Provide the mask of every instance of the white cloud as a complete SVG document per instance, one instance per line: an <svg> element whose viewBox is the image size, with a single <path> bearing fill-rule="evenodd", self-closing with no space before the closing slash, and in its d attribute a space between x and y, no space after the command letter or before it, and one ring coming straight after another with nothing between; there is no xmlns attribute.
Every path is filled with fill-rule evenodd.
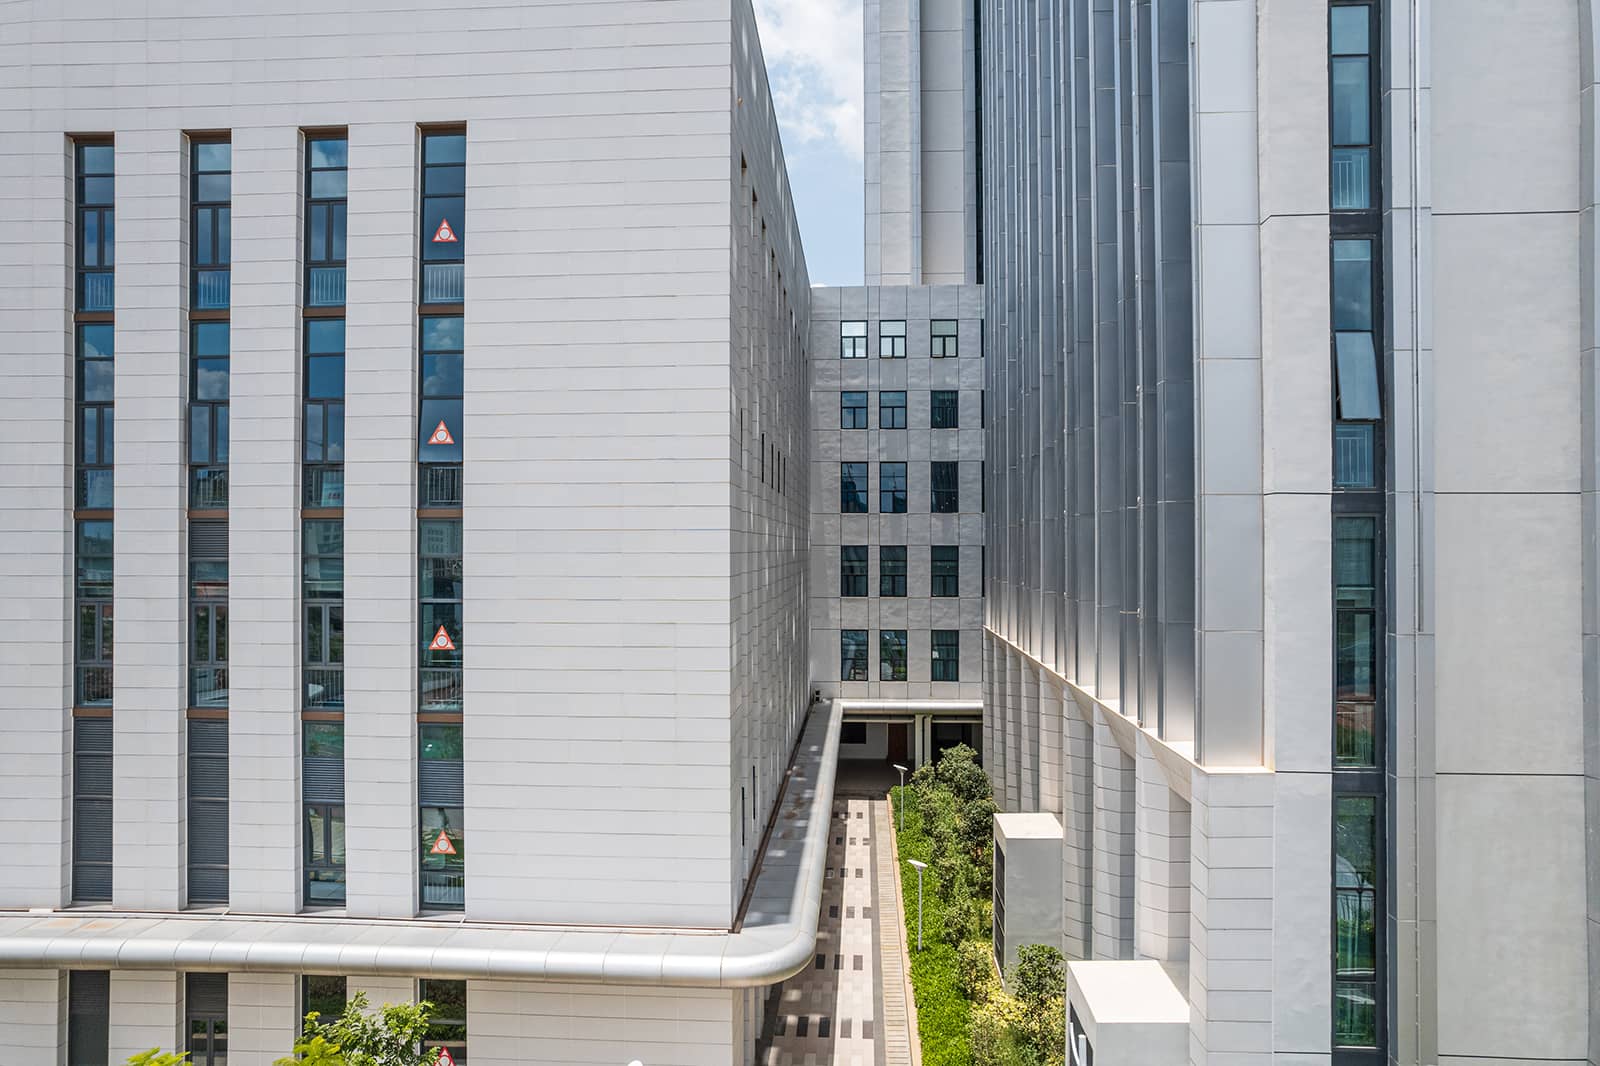
<svg viewBox="0 0 1600 1066"><path fill-rule="evenodd" d="M754 0L777 114L786 140L792 145L828 141L855 159L863 158L863 21L861 0Z"/></svg>

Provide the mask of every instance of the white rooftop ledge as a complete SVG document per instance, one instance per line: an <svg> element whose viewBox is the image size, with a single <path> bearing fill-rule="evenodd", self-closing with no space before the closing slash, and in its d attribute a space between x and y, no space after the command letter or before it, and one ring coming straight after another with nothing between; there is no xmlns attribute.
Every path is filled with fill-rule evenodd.
<svg viewBox="0 0 1600 1066"><path fill-rule="evenodd" d="M816 938L843 706L837 701L811 709L798 743L790 776L741 923L732 930L644 929L525 925L430 918L379 920L291 915L136 913L96 910L0 912L0 968L23 968L304 973L406 976L453 979L517 979L724 988L759 987L781 982L811 963Z"/></svg>

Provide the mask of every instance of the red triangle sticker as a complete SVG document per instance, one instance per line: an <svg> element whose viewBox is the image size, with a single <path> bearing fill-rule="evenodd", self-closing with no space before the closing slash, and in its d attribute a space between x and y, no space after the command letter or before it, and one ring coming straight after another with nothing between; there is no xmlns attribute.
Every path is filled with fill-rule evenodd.
<svg viewBox="0 0 1600 1066"><path fill-rule="evenodd" d="M428 445L452 445L456 443L445 422L441 420L427 441Z"/></svg>
<svg viewBox="0 0 1600 1066"><path fill-rule="evenodd" d="M458 239L446 218L442 220L432 239L432 243L457 243Z"/></svg>
<svg viewBox="0 0 1600 1066"><path fill-rule="evenodd" d="M430 850L430 854L454 856L458 853L446 831L441 829Z"/></svg>
<svg viewBox="0 0 1600 1066"><path fill-rule="evenodd" d="M429 645L429 651L456 651L456 646L443 625L441 625Z"/></svg>
<svg viewBox="0 0 1600 1066"><path fill-rule="evenodd" d="M447 1049L441 1048L439 1057L435 1066L456 1066L455 1061Z"/></svg>

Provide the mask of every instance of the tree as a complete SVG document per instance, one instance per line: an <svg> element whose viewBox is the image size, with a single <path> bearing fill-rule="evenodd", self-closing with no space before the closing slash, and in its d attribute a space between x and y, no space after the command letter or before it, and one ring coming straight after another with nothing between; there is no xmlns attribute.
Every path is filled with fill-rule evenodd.
<svg viewBox="0 0 1600 1066"><path fill-rule="evenodd" d="M433 1003L385 1005L376 1013L368 1013L365 993L357 993L346 1005L342 1014L330 1022L323 1022L317 1011L307 1013L304 1035L295 1043L292 1055L275 1061L273 1066L435 1066L441 1057L438 1046L424 1049L423 1043L433 1012Z"/></svg>
<svg viewBox="0 0 1600 1066"><path fill-rule="evenodd" d="M145 1052L134 1055L127 1060L128 1066L188 1066L188 1052L180 1053L163 1053L157 1048L152 1048Z"/></svg>
<svg viewBox="0 0 1600 1066"><path fill-rule="evenodd" d="M1021 1014L1014 1024L1015 1031L1039 1056L1042 1062L1054 1066L1063 1060L1065 1044L1065 984L1064 959L1060 951L1052 946L1033 944L1019 947L1017 961L1012 968L1008 984L1021 1007Z"/></svg>

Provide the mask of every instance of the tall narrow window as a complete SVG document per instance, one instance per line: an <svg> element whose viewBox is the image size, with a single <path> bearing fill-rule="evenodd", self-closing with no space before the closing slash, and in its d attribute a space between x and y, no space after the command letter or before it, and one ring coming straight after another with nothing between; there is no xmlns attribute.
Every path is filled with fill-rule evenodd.
<svg viewBox="0 0 1600 1066"><path fill-rule="evenodd" d="M933 513L952 514L960 512L959 489L959 464L955 462L932 462L930 473L931 495L931 509Z"/></svg>
<svg viewBox="0 0 1600 1066"><path fill-rule="evenodd" d="M110 312L114 306L115 235L114 173L114 147L109 144L79 144L75 153L77 310L84 312Z"/></svg>
<svg viewBox="0 0 1600 1066"><path fill-rule="evenodd" d="M1335 517L1334 546L1336 630L1336 714L1335 757L1338 767L1376 768L1376 706L1379 674L1378 649L1381 637L1378 623L1377 518L1370 516Z"/></svg>
<svg viewBox="0 0 1600 1066"><path fill-rule="evenodd" d="M868 547L863 545L855 546L841 546L841 569L840 573L841 597L852 598L864 597L868 595Z"/></svg>
<svg viewBox="0 0 1600 1066"><path fill-rule="evenodd" d="M191 143L192 265L191 310L210 310L227 309L230 305L231 226L231 143L197 141Z"/></svg>
<svg viewBox="0 0 1600 1066"><path fill-rule="evenodd" d="M959 587L960 581L959 546L933 546L931 550L931 595L935 597L958 597L960 593Z"/></svg>
<svg viewBox="0 0 1600 1066"><path fill-rule="evenodd" d="M1383 915L1379 905L1378 859L1381 855L1377 797L1338 795L1334 801L1334 981L1334 1043L1336 1047L1378 1047L1379 1035L1380 1001L1378 982L1378 959Z"/></svg>
<svg viewBox="0 0 1600 1066"><path fill-rule="evenodd" d="M306 710L342 709L344 702L343 656L343 524L340 519L303 521L303 585L302 594L305 616L303 674L304 694L303 705Z"/></svg>
<svg viewBox="0 0 1600 1066"><path fill-rule="evenodd" d="M345 262L346 258L348 141L342 136L309 137L306 146L306 307L342 307L345 302Z"/></svg>
<svg viewBox="0 0 1600 1066"><path fill-rule="evenodd" d="M227 1017L228 995L228 974L191 973L186 976L185 999L186 1039L185 1050L190 1053L189 1063L193 1066L226 1066L228 1055L228 1032Z"/></svg>
<svg viewBox="0 0 1600 1066"><path fill-rule="evenodd" d="M880 392L880 415L879 428L885 430L906 429L906 393L902 391L886 391Z"/></svg>
<svg viewBox="0 0 1600 1066"><path fill-rule="evenodd" d="M903 462L885 462L879 464L880 494L880 513L907 513L907 464Z"/></svg>
<svg viewBox="0 0 1600 1066"><path fill-rule="evenodd" d="M111 521L98 520L77 522L76 553L76 705L81 706L111 706L113 690L113 525Z"/></svg>
<svg viewBox="0 0 1600 1066"><path fill-rule="evenodd" d="M868 634L866 630L847 629L841 631L841 680L846 681L867 681L869 676L868 671Z"/></svg>
<svg viewBox="0 0 1600 1066"><path fill-rule="evenodd" d="M419 505L427 508L460 507L462 503L462 484L464 385L463 321L460 316L424 317L421 321L421 397L418 427Z"/></svg>
<svg viewBox="0 0 1600 1066"><path fill-rule="evenodd" d="M67 1066L109 1066L109 972L74 970L69 973L67 1049Z"/></svg>
<svg viewBox="0 0 1600 1066"><path fill-rule="evenodd" d="M467 984L463 981L422 980L419 989L420 1000L433 1004L434 1009L424 1042L425 1049L443 1048L457 1064L466 1064L468 1055L467 1002Z"/></svg>
<svg viewBox="0 0 1600 1066"><path fill-rule="evenodd" d="M228 473L230 426L230 325L221 321L195 322L191 328L189 455L190 465L190 507L201 510L221 510L228 506Z"/></svg>
<svg viewBox="0 0 1600 1066"><path fill-rule="evenodd" d="M422 158L421 249L422 269L420 302L425 305L458 304L464 300L464 273L466 136L459 132L429 132L422 137Z"/></svg>
<svg viewBox="0 0 1600 1066"><path fill-rule="evenodd" d="M868 429L867 391L842 391L840 415L841 429Z"/></svg>
<svg viewBox="0 0 1600 1066"><path fill-rule="evenodd" d="M345 411L345 320L338 318L313 318L305 322L303 505L309 508L338 508L343 506L344 419Z"/></svg>
<svg viewBox="0 0 1600 1066"><path fill-rule="evenodd" d="M959 355L958 342L958 321L935 319L930 323L930 353L932 358L955 358Z"/></svg>
<svg viewBox="0 0 1600 1066"><path fill-rule="evenodd" d="M463 581L462 524L460 519L426 519L419 522L419 589L420 641L419 710L426 713L459 713L462 709Z"/></svg>
<svg viewBox="0 0 1600 1066"><path fill-rule="evenodd" d="M952 429L959 428L959 392L955 390L933 390L930 395L930 426L934 429Z"/></svg>
<svg viewBox="0 0 1600 1066"><path fill-rule="evenodd" d="M301 979L301 1017L314 1012L324 1021L331 1021L342 1013L348 1001L348 982L344 976L308 975Z"/></svg>
<svg viewBox="0 0 1600 1066"><path fill-rule="evenodd" d="M840 356L844 359L867 358L867 323L863 321L843 321L840 325Z"/></svg>
<svg viewBox="0 0 1600 1066"><path fill-rule="evenodd" d="M959 670L959 631L949 630L933 630L931 637L931 680L937 682L956 682L960 681Z"/></svg>
<svg viewBox="0 0 1600 1066"><path fill-rule="evenodd" d="M1332 255L1334 363L1337 423L1335 429L1335 485L1340 488L1372 488L1376 486L1376 423L1381 417L1380 383L1377 364L1375 299L1374 238L1334 239Z"/></svg>
<svg viewBox="0 0 1600 1066"><path fill-rule="evenodd" d="M76 508L107 510L113 508L114 420L114 326L109 323L80 324L77 328L76 390L77 412L76 443L77 449Z"/></svg>
<svg viewBox="0 0 1600 1066"><path fill-rule="evenodd" d="M198 708L220 708L228 705L228 597L229 579L228 526L226 520L191 520L189 529L190 573L190 706Z"/></svg>
<svg viewBox="0 0 1600 1066"><path fill-rule="evenodd" d="M108 902L111 898L112 876L112 789L113 723L109 717L75 717L73 739L73 780L72 897L75 902Z"/></svg>
<svg viewBox="0 0 1600 1066"><path fill-rule="evenodd" d="M880 546L880 597L903 598L907 596L907 547L903 546Z"/></svg>
<svg viewBox="0 0 1600 1066"><path fill-rule="evenodd" d="M419 772L421 879L421 901L424 909L437 910L463 909L465 903L464 808L464 769L461 725L424 724L419 726L420 749Z"/></svg>
<svg viewBox="0 0 1600 1066"><path fill-rule="evenodd" d="M880 634L880 681L902 682L907 680L907 630L882 630Z"/></svg>
<svg viewBox="0 0 1600 1066"><path fill-rule="evenodd" d="M904 320L885 320L880 323L880 358L891 359L902 359L906 357L906 324Z"/></svg>
<svg viewBox="0 0 1600 1066"><path fill-rule="evenodd" d="M304 850L306 873L305 902L308 907L339 906L345 902L346 867L344 793L344 729L342 721L306 721L303 726L303 755L302 778L305 824Z"/></svg>
<svg viewBox="0 0 1600 1066"><path fill-rule="evenodd" d="M1375 5L1367 3L1335 4L1330 8L1330 94L1332 163L1330 185L1332 210L1369 210L1373 205L1373 172L1372 161L1374 140L1373 105L1372 21Z"/></svg>
<svg viewBox="0 0 1600 1066"><path fill-rule="evenodd" d="M188 897L191 904L208 905L227 904L229 896L229 772L228 763L229 741L227 720L190 719L188 723L188 806L187 810L188 864Z"/></svg>
<svg viewBox="0 0 1600 1066"><path fill-rule="evenodd" d="M845 514L868 514L867 500L868 484L867 464L862 462L840 463L840 511Z"/></svg>

